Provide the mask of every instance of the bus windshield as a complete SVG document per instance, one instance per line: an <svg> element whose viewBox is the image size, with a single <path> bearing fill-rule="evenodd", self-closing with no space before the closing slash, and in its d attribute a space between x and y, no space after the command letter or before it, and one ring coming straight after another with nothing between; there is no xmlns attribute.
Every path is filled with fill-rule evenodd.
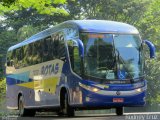
<svg viewBox="0 0 160 120"><path fill-rule="evenodd" d="M125 34L114 34L86 33L81 33L81 38L84 44L84 49L85 53L84 60L84 75L90 77L99 78L109 80L122 80L135 79L140 77L144 75L144 60L142 48L142 43L140 38L139 35Z"/></svg>

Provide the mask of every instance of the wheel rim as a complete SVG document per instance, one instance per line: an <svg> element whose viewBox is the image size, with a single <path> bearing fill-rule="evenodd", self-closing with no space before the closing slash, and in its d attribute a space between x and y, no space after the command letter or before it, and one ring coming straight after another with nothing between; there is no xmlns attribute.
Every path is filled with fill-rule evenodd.
<svg viewBox="0 0 160 120"><path fill-rule="evenodd" d="M19 112L20 116L22 116L24 112L24 107L22 101L20 101L19 104Z"/></svg>

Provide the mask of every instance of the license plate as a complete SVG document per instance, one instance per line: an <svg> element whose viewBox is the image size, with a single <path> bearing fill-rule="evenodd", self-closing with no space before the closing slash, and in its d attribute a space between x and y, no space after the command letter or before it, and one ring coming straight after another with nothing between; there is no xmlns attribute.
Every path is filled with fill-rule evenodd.
<svg viewBox="0 0 160 120"><path fill-rule="evenodd" d="M124 99L122 98L113 98L113 102L116 103L120 103L124 102Z"/></svg>

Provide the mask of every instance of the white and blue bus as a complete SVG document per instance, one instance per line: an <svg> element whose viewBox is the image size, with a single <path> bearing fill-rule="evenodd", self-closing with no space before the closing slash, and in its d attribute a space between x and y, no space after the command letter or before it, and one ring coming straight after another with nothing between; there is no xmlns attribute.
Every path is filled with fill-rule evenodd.
<svg viewBox="0 0 160 120"><path fill-rule="evenodd" d="M123 107L145 106L145 102L147 83L146 85L144 66L145 68L144 43L146 43L150 51L150 58L155 58L155 47L149 40L142 40L137 29L130 25L121 22L98 20L70 20L72 21L67 21L56 26L45 30L9 48L7 54L6 71L7 95L7 107L10 109L19 109L19 116L34 116L37 111L43 111L47 110L56 111L59 115L74 116L75 110L104 109L116 108L116 115L123 115Z"/></svg>

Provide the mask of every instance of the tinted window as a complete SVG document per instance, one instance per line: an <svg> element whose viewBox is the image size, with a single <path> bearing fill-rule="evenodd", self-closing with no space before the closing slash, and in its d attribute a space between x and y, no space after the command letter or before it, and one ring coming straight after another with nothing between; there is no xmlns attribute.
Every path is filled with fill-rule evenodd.
<svg viewBox="0 0 160 120"><path fill-rule="evenodd" d="M53 51L55 56L53 57L60 59L64 57L65 57L65 46L64 39L64 35L60 32L61 33L53 34L52 37L52 41L54 41L53 46Z"/></svg>
<svg viewBox="0 0 160 120"><path fill-rule="evenodd" d="M14 68L19 68L28 66L41 63L44 62L56 59L60 59L64 57L65 57L65 50L64 35L60 32L58 33L56 33L51 36L49 36L41 40L35 41L37 42L31 43L29 44L16 49L12 51L8 52L7 57L7 65L9 66L13 65L16 67Z"/></svg>

